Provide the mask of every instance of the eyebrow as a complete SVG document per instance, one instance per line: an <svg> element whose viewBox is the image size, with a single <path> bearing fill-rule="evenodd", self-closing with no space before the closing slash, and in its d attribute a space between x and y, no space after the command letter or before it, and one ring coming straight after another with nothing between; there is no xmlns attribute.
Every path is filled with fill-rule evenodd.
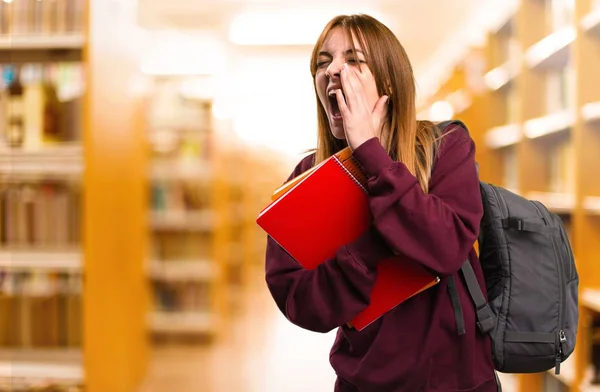
<svg viewBox="0 0 600 392"><path fill-rule="evenodd" d="M319 54L319 56L327 56L331 57L331 55L329 52L325 51L320 51ZM359 53L364 54L362 50L357 48L356 51L356 53ZM352 54L352 49L349 49L344 53L348 54Z"/></svg>

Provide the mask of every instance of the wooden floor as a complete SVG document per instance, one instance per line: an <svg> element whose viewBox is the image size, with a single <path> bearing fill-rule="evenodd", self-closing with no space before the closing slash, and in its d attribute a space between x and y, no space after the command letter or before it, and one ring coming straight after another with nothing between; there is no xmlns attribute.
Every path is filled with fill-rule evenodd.
<svg viewBox="0 0 600 392"><path fill-rule="evenodd" d="M319 334L303 330L290 324L277 310L266 288L260 268L254 275L254 280L249 287L244 311L236 317L228 332L230 337L220 342L205 345L193 344L155 347L148 377L140 392L332 392L335 376L328 362L329 350L336 333ZM510 380L505 378L503 392L512 392Z"/></svg>

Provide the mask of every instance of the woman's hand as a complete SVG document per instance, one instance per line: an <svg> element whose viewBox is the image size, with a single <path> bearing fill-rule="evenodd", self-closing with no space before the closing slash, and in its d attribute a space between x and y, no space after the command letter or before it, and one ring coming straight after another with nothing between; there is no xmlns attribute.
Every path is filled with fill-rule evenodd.
<svg viewBox="0 0 600 392"><path fill-rule="evenodd" d="M372 137L379 137L385 116L387 115L387 104L388 97L384 95L377 100L374 107L367 102L362 82L362 74L344 64L341 74L341 79L344 95L339 88L336 92L337 101L343 118L343 122L347 143L353 151Z"/></svg>

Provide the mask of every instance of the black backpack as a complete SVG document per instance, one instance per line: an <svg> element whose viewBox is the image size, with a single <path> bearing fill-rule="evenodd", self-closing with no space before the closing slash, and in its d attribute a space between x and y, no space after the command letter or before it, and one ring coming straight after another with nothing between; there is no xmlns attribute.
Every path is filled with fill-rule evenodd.
<svg viewBox="0 0 600 392"><path fill-rule="evenodd" d="M493 361L497 371L505 373L536 373L555 368L555 373L560 374L560 364L574 352L578 322L578 292L579 278L570 244L560 217L550 211L539 201L529 200L498 186L479 181L484 210L478 239L480 259L488 295L488 302L484 297L469 261L465 262L461 268L461 273L477 311L478 328L491 336ZM453 275L449 279L449 292L460 335L465 333L461 307ZM447 121L436 125L442 130L450 124L466 125L459 121Z"/></svg>

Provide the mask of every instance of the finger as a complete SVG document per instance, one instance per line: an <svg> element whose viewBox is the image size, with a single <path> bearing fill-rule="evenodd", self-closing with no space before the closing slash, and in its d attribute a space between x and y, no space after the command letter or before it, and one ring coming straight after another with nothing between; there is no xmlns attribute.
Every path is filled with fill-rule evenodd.
<svg viewBox="0 0 600 392"><path fill-rule="evenodd" d="M388 114L388 110L389 106L388 107L389 100L388 96L384 96L380 97L376 103L372 112L373 126L376 127L376 132L381 132L382 128L386 122L386 118Z"/></svg>
<svg viewBox="0 0 600 392"><path fill-rule="evenodd" d="M355 88L356 84L352 78L357 76L351 74L353 71L348 68L347 64L344 64L341 73L341 79L343 91L346 96L346 101L349 108L351 109L356 106L357 102L357 92Z"/></svg>
<svg viewBox="0 0 600 392"><path fill-rule="evenodd" d="M362 81L366 80L366 75L367 77L365 70L369 68L368 67L366 64L362 63L360 64L358 64L357 69L356 67L355 72L360 81Z"/></svg>
<svg viewBox="0 0 600 392"><path fill-rule="evenodd" d="M344 119L349 115L349 109L346 102L344 98L344 94L343 94L341 89L337 89L335 92L338 105L341 114Z"/></svg>
<svg viewBox="0 0 600 392"><path fill-rule="evenodd" d="M373 112L374 115L382 115L386 109L389 98L387 95L383 95L383 96L379 98L374 107Z"/></svg>
<svg viewBox="0 0 600 392"><path fill-rule="evenodd" d="M350 107L352 110L353 106L359 104L362 105L366 105L366 97L364 93L364 83L365 79L363 74L358 70L345 64L345 70L347 70L342 73L347 73L347 77L348 83L352 88L354 95L353 100L349 102Z"/></svg>
<svg viewBox="0 0 600 392"><path fill-rule="evenodd" d="M347 73L347 78L354 91L355 95L359 95L362 90L362 80L359 75L359 73L357 70L345 63L344 65L345 73Z"/></svg>

